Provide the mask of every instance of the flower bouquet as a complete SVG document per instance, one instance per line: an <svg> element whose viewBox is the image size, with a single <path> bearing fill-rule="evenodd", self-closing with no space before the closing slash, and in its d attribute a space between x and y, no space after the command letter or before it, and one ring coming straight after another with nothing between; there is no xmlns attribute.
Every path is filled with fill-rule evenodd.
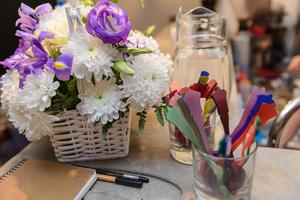
<svg viewBox="0 0 300 200"><path fill-rule="evenodd" d="M146 110L151 107L159 107L163 96L169 85L172 62L169 56L162 54L156 41L147 33L131 30L131 23L126 13L116 3L106 0L102 0L98 3L88 0L83 0L79 5L60 4L53 8L47 3L33 9L23 3L19 10L19 18L16 23L19 28L16 34L20 39L19 46L12 56L1 62L7 71L1 80L1 102L3 107L8 113L9 119L18 130L30 140L36 140L49 134L57 157L61 161L87 160L122 157L128 154L129 132L130 128L129 107L136 109L140 118L140 130L144 127Z"/></svg>

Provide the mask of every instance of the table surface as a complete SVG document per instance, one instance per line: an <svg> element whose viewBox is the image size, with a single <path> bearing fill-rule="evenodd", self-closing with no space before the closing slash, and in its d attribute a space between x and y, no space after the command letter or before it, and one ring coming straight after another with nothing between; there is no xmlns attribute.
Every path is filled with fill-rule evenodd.
<svg viewBox="0 0 300 200"><path fill-rule="evenodd" d="M114 160L84 162L79 164L91 167L95 166L106 168L120 169L152 175L168 181L174 185L164 185L153 179L153 183L162 184L160 190L165 192L161 193L146 188L144 192L149 194L143 196L145 200L150 199L161 200L165 200L169 190L173 187L179 186L182 193L178 199L188 200L193 199L193 176L192 167L178 163L172 159L169 153L169 147L168 128L160 126L155 120L155 116L150 114L144 133L138 133L136 124L138 120L133 116L131 136L130 153L126 158ZM257 157L252 194L252 199L257 200L300 200L300 195L299 187L300 183L300 151L265 148L258 148ZM37 158L47 160L55 160L53 152L48 138L43 139L32 143L7 163L0 168L0 176L7 171L19 161L25 158ZM101 183L98 182L87 195L85 199L98 199L103 196ZM113 199L132 199L130 200L140 199L137 194L133 199L135 190L124 187L119 190L124 193L122 197ZM156 196L163 196L160 198L151 198L154 192ZM114 194L105 194L109 197Z"/></svg>

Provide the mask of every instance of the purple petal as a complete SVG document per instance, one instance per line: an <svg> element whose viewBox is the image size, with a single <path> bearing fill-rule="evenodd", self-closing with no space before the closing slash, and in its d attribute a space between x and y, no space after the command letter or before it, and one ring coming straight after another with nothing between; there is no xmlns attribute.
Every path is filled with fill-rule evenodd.
<svg viewBox="0 0 300 200"><path fill-rule="evenodd" d="M33 40L35 38L33 34L32 33L24 32L26 31L21 31L17 30L15 35L19 37L24 40L29 41Z"/></svg>
<svg viewBox="0 0 300 200"><path fill-rule="evenodd" d="M49 58L44 66L45 69L50 72L54 73L54 60L51 58Z"/></svg>
<svg viewBox="0 0 300 200"><path fill-rule="evenodd" d="M26 58L28 58L23 54L15 54L11 56L3 61L0 62L0 64L4 66L4 67L8 69L12 69L16 68L17 65Z"/></svg>
<svg viewBox="0 0 300 200"><path fill-rule="evenodd" d="M27 69L27 68L31 68L33 69L38 68L42 68L47 61L45 58L39 58L35 57L37 58L28 58L24 59L16 65L16 68L21 71L23 71Z"/></svg>
<svg viewBox="0 0 300 200"><path fill-rule="evenodd" d="M33 39L32 42L32 50L33 54L37 57L44 58L48 58L48 56L47 52L46 52L41 44L37 39Z"/></svg>
<svg viewBox="0 0 300 200"><path fill-rule="evenodd" d="M26 77L21 76L20 80L19 81L19 88L22 89L23 89L26 78Z"/></svg>
<svg viewBox="0 0 300 200"><path fill-rule="evenodd" d="M87 21L86 28L87 32L92 35L98 37L105 43L119 43L122 41L126 41L127 38L131 29L131 24L126 13L117 5L111 2L106 1L100 1L90 12L87 17Z"/></svg>
<svg viewBox="0 0 300 200"><path fill-rule="evenodd" d="M54 70L57 77L59 79L64 81L69 80L71 73L73 61L73 55L71 54L67 54L67 53L62 55L57 59L56 60L54 64Z"/></svg>
<svg viewBox="0 0 300 200"><path fill-rule="evenodd" d="M27 5L23 3L21 3L21 5L19 11L25 14L26 15L31 15L35 14L35 10Z"/></svg>
<svg viewBox="0 0 300 200"><path fill-rule="evenodd" d="M53 9L51 5L52 4L47 3L45 4L43 4L39 6L35 9L36 11L36 15L39 16L43 14L45 14L50 13Z"/></svg>
<svg viewBox="0 0 300 200"><path fill-rule="evenodd" d="M43 41L45 39L50 39L54 38L55 34L51 32L45 31L43 31L39 33L38 39L39 41Z"/></svg>
<svg viewBox="0 0 300 200"><path fill-rule="evenodd" d="M19 69L20 74L24 77L25 77L30 74L31 74L34 69L34 68L30 66L22 69Z"/></svg>
<svg viewBox="0 0 300 200"><path fill-rule="evenodd" d="M17 20L15 24L17 26L21 25L25 25L29 27L33 27L34 28L37 24L37 22L30 17L28 16L24 16L26 17L22 17Z"/></svg>
<svg viewBox="0 0 300 200"><path fill-rule="evenodd" d="M40 6L36 8L36 10L33 9L25 4L22 3L20 8L18 12L20 17L21 18L16 21L16 26L20 26L20 29L23 31L32 33L35 31L36 27L39 22L39 16L43 14L48 13L52 11L52 8L50 4L43 4Z"/></svg>
<svg viewBox="0 0 300 200"><path fill-rule="evenodd" d="M31 44L30 42L26 40L21 38L19 41L19 44L17 49L16 50L14 54L22 54L26 55L25 54L28 50L30 48Z"/></svg>

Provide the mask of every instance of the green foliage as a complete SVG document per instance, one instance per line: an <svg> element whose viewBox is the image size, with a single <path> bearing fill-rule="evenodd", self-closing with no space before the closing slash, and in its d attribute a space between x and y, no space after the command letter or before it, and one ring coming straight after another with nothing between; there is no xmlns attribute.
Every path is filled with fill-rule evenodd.
<svg viewBox="0 0 300 200"><path fill-rule="evenodd" d="M112 69L112 70L116 79L116 84L118 85L122 85L123 84L123 80L121 78L120 72L119 72L113 68Z"/></svg>
<svg viewBox="0 0 300 200"><path fill-rule="evenodd" d="M86 6L94 6L95 5L97 1L95 0L81 0L81 3Z"/></svg>
<svg viewBox="0 0 300 200"><path fill-rule="evenodd" d="M85 25L87 22L87 17L82 17L82 21Z"/></svg>
<svg viewBox="0 0 300 200"><path fill-rule="evenodd" d="M52 44L48 41L44 44L46 44L46 47L51 57L51 58L56 59L61 55L59 51L59 50L52 46Z"/></svg>
<svg viewBox="0 0 300 200"><path fill-rule="evenodd" d="M102 125L102 133L104 137L106 137L109 131L112 127L115 122L119 120L113 120L112 122L108 122L104 125ZM119 119L122 118L124 118L125 114L129 112L129 108L127 107L126 106L126 111L124 112L119 111ZM100 122L99 120L96 124L100 123Z"/></svg>
<svg viewBox="0 0 300 200"><path fill-rule="evenodd" d="M152 26L147 27L143 32L144 35L148 37L152 36L154 33L156 29L156 26L154 25L150 25Z"/></svg>
<svg viewBox="0 0 300 200"><path fill-rule="evenodd" d="M155 107L155 112L157 119L161 125L162 126L164 126L164 115L166 108L166 106L164 105L162 105L158 107Z"/></svg>
<svg viewBox="0 0 300 200"><path fill-rule="evenodd" d="M139 0L141 7L144 8L145 6L144 0Z"/></svg>
<svg viewBox="0 0 300 200"><path fill-rule="evenodd" d="M117 119L116 121L115 119L111 122L108 121L107 123L103 125L102 123L102 135L106 138L108 134L110 129L112 128L113 124L119 120L120 119L123 118L124 118L125 114L130 111L129 110L129 109L127 106L125 112L123 112L119 111L119 119ZM97 125L101 124L100 120L96 122L95 121L94 126L99 126Z"/></svg>
<svg viewBox="0 0 300 200"><path fill-rule="evenodd" d="M70 80L66 81L55 80L60 82L60 86L56 92L56 94L52 99L51 107L46 110L48 112L55 113L59 113L60 111L67 110L72 110L76 108L76 106L80 101L78 97L77 82L76 78L75 77L71 77Z"/></svg>
<svg viewBox="0 0 300 200"><path fill-rule="evenodd" d="M119 3L119 0L108 0L110 1L117 4Z"/></svg>
<svg viewBox="0 0 300 200"><path fill-rule="evenodd" d="M139 123L138 121L139 131L142 132L144 131L147 115L147 111L143 110L145 111L139 112L138 111L137 116L139 116Z"/></svg>
<svg viewBox="0 0 300 200"><path fill-rule="evenodd" d="M143 54L152 53L152 52L153 51L148 48L119 48L120 52L125 53L127 53L131 55L136 56Z"/></svg>
<svg viewBox="0 0 300 200"><path fill-rule="evenodd" d="M113 68L117 71L121 73L123 73L129 75L133 75L134 73L134 71L129 65L126 61L122 60L118 60L114 62L114 66Z"/></svg>
<svg viewBox="0 0 300 200"><path fill-rule="evenodd" d="M111 127L112 129L113 122L108 122L104 125L102 125L102 133L104 137L106 137L110 129Z"/></svg>
<svg viewBox="0 0 300 200"><path fill-rule="evenodd" d="M166 118L168 111L168 107L169 106L165 105L163 111L164 116L167 121L167 116Z"/></svg>

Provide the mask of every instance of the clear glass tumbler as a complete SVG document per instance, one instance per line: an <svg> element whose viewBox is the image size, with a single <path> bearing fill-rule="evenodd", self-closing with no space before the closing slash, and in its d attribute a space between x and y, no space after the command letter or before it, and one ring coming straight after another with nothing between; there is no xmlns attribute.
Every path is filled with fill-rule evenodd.
<svg viewBox="0 0 300 200"><path fill-rule="evenodd" d="M194 148L193 149L193 159L194 181L194 189L198 200L251 200L251 194L252 182L255 165L255 159L257 147L256 143L253 143L250 149L250 151L243 156L238 151L234 158L226 157L218 157L213 155L209 155ZM205 128L207 135L213 136L214 138L212 146L215 150L218 146L220 140L224 132L222 126L211 126Z"/></svg>

